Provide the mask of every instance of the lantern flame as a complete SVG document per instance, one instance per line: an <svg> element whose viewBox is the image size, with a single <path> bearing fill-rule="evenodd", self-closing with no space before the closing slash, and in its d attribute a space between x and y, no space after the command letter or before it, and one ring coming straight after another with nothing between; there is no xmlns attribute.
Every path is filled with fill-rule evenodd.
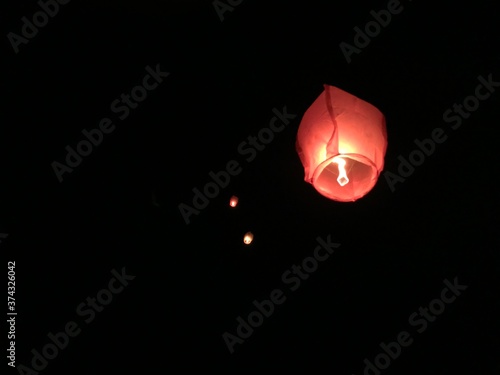
<svg viewBox="0 0 500 375"><path fill-rule="evenodd" d="M336 157L332 159L332 163L336 163L338 165L339 173L337 180L340 186L345 186L348 182L349 184L349 179L347 176L345 168L346 161L342 158L338 157Z"/></svg>

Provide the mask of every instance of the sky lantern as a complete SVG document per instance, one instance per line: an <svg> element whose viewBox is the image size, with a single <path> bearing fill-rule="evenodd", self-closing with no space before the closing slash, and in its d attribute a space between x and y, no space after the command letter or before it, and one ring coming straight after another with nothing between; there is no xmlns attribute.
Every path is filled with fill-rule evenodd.
<svg viewBox="0 0 500 375"><path fill-rule="evenodd" d="M238 197L233 195L230 199L229 205L231 206L229 207L233 207L233 208L237 206L238 202Z"/></svg>
<svg viewBox="0 0 500 375"><path fill-rule="evenodd" d="M243 242L247 245L249 245L253 240L254 236L252 232L247 232L244 236Z"/></svg>
<svg viewBox="0 0 500 375"><path fill-rule="evenodd" d="M305 174L305 181L311 183L318 192L329 199L342 202L352 202L366 195L375 185L384 166L384 159L387 147L387 138L385 117L377 108L363 100L334 86L324 85L324 90L307 110L304 115L299 126L296 142L296 148L303 166Z"/></svg>

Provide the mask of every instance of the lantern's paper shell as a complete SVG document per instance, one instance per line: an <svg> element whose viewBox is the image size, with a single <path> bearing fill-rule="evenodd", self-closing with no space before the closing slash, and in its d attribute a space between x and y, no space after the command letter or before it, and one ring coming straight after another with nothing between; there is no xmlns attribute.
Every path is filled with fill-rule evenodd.
<svg viewBox="0 0 500 375"><path fill-rule="evenodd" d="M343 202L352 202L366 195L374 186L384 166L384 159L387 147L387 137L385 117L377 108L361 99L336 87L324 85L324 90L305 113L299 126L296 142L296 148L305 171L305 180L313 185L318 192L330 199ZM338 158L345 159L345 163L341 160L349 181L342 186L339 182L339 167Z"/></svg>

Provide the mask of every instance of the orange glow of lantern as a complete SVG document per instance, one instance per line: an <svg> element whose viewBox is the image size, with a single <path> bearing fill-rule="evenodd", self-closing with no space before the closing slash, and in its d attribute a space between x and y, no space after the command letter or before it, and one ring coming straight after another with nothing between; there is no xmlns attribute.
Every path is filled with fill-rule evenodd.
<svg viewBox="0 0 500 375"><path fill-rule="evenodd" d="M249 244L253 241L254 236L252 232L247 232L244 236L243 242L248 245Z"/></svg>
<svg viewBox="0 0 500 375"><path fill-rule="evenodd" d="M305 181L311 183L318 192L329 199L342 202L352 202L366 195L375 185L384 166L384 159L387 147L387 137L385 116L374 106L353 95L333 86L324 85L324 90L305 113L299 126L296 142L296 148L305 172Z"/></svg>
<svg viewBox="0 0 500 375"><path fill-rule="evenodd" d="M234 208L235 207L237 206L239 198L235 196L233 196L230 199L230 201L229 205Z"/></svg>

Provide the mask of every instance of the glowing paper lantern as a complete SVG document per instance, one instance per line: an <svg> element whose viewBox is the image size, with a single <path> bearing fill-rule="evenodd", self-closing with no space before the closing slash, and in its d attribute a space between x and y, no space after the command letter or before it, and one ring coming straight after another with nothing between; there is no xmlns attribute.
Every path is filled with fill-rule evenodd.
<svg viewBox="0 0 500 375"><path fill-rule="evenodd" d="M305 171L305 181L311 183L318 192L329 199L344 202L352 202L364 196L374 187L383 168L387 144L386 124L384 115L372 105L336 87L324 85L324 90L305 113L299 126L296 142L296 148Z"/></svg>
<svg viewBox="0 0 500 375"><path fill-rule="evenodd" d="M235 196L233 196L230 199L230 201L229 205L234 208L235 207L237 206L239 198Z"/></svg>
<svg viewBox="0 0 500 375"><path fill-rule="evenodd" d="M247 232L244 236L243 242L248 245L249 244L253 241L254 235L253 236L252 232Z"/></svg>

